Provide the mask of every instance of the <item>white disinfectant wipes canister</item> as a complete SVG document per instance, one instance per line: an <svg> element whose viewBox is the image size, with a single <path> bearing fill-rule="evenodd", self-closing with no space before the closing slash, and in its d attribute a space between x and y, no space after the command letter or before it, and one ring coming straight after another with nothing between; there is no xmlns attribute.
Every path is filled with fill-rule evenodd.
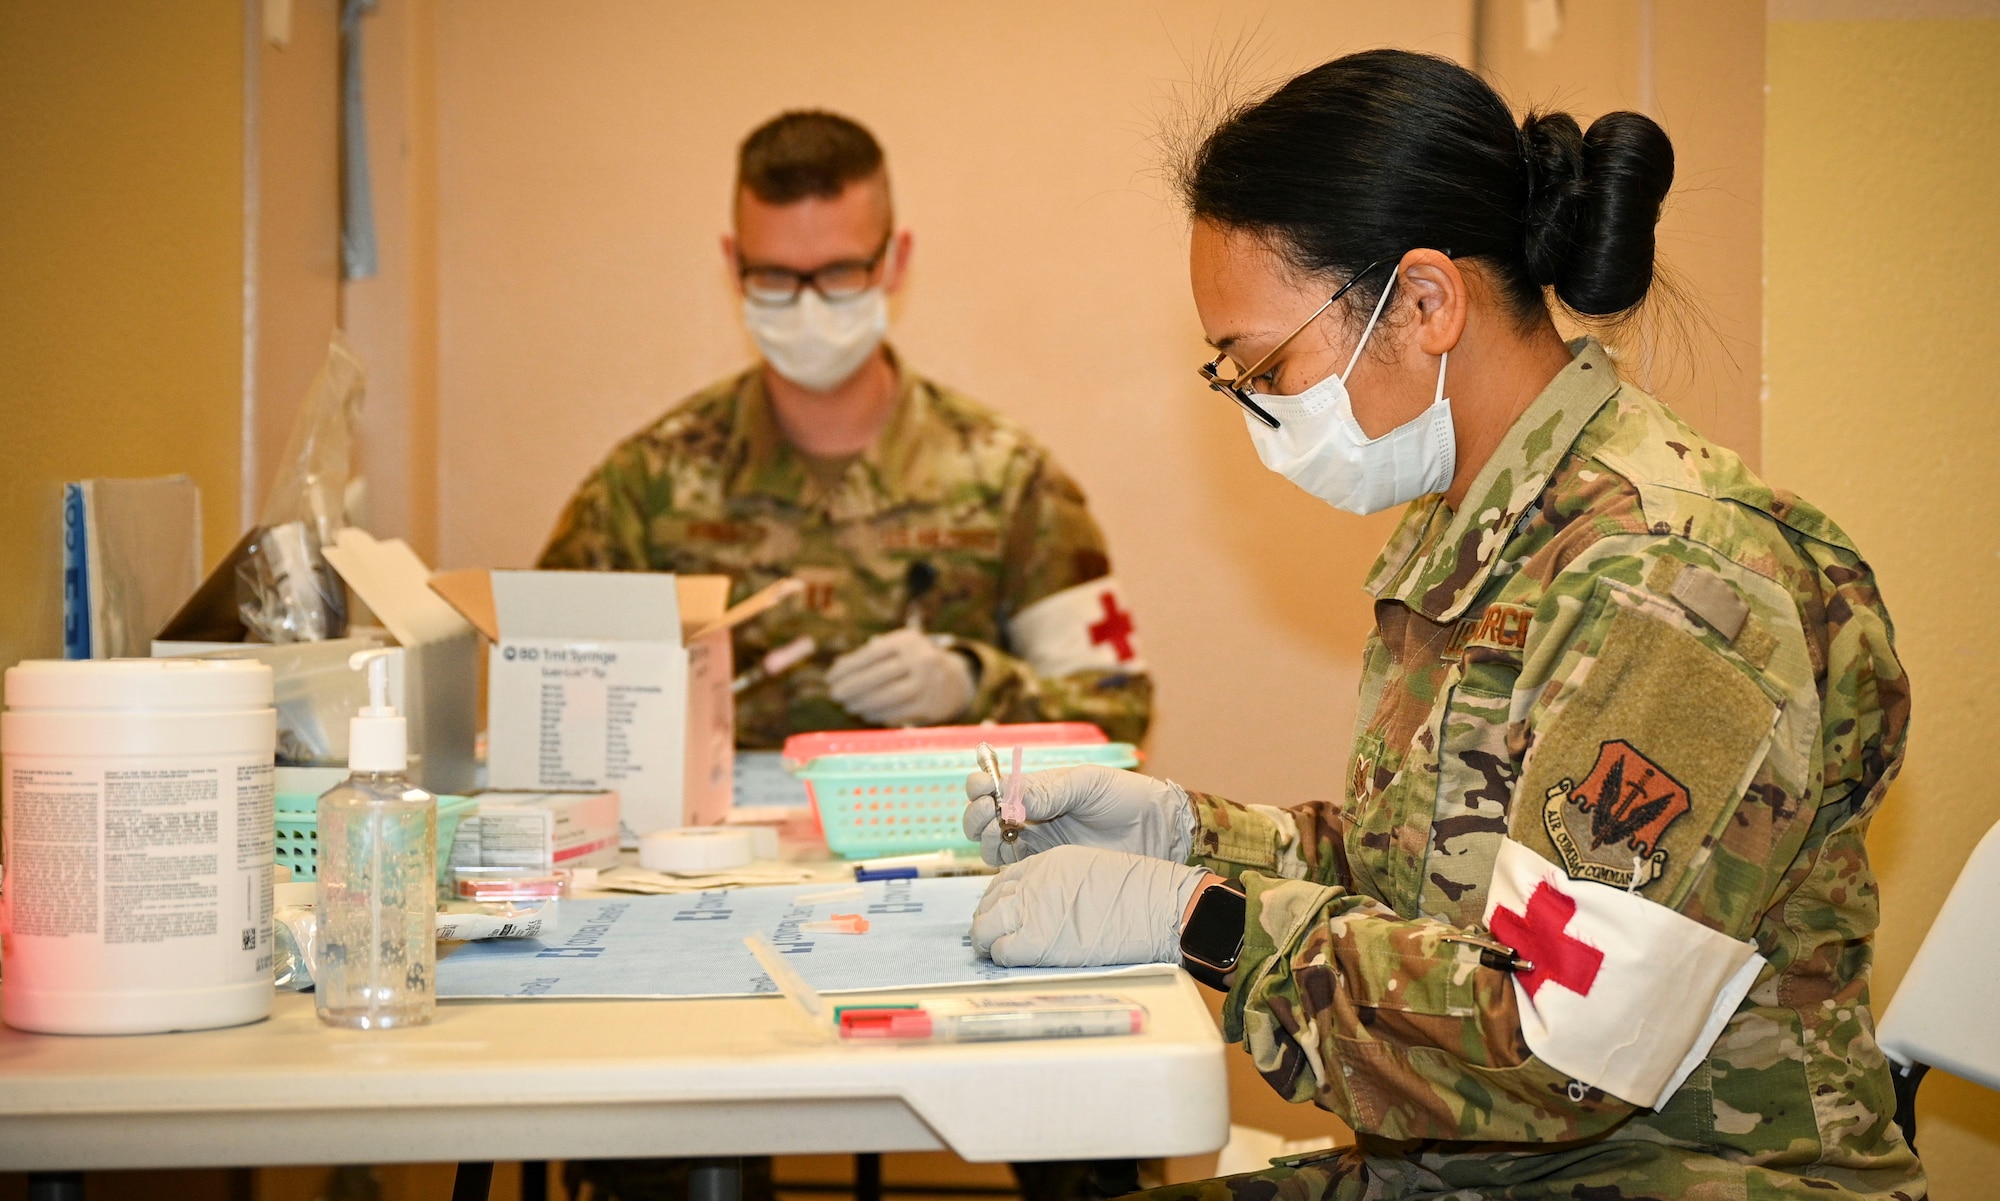
<svg viewBox="0 0 2000 1201"><path fill-rule="evenodd" d="M231 1026L267 1017L272 999L273 768L275 739L272 672L248 660L25 661L5 672L0 745L0 1020L22 1030L77 1034L146 1033Z"/></svg>

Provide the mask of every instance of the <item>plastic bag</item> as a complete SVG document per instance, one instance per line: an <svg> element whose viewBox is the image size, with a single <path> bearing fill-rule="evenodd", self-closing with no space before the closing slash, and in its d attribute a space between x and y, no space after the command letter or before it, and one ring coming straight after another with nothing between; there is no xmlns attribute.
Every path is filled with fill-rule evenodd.
<svg viewBox="0 0 2000 1201"><path fill-rule="evenodd" d="M346 507L356 420L365 395L365 370L342 337L336 332L323 365L307 392L262 512L260 526L238 568L238 605L242 619L255 639L270 643L317 641L343 636L347 623L346 590L320 552L348 522Z"/></svg>
<svg viewBox="0 0 2000 1201"><path fill-rule="evenodd" d="M436 912L435 931L439 941L480 941L494 939L534 939L555 928L560 902L551 899L529 904L512 903L457 905ZM275 988L285 991L306 991L313 988L318 956L318 933L314 908L309 905L286 905L275 908L273 926Z"/></svg>
<svg viewBox="0 0 2000 1201"><path fill-rule="evenodd" d="M274 986L281 991L304 991L312 989L317 962L317 934L315 914L312 906L278 906L273 914L273 948Z"/></svg>

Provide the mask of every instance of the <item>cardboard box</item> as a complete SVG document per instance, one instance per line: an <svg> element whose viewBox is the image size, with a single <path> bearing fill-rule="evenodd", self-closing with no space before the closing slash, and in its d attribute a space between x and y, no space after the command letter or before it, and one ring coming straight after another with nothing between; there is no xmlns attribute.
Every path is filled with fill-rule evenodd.
<svg viewBox="0 0 2000 1201"><path fill-rule="evenodd" d="M727 577L670 574L477 570L439 574L430 585L491 641L488 656L488 786L497 791L617 791L626 846L651 830L722 821L732 793L734 722L730 629L798 591L796 581L782 581L730 609Z"/></svg>
<svg viewBox="0 0 2000 1201"><path fill-rule="evenodd" d="M400 539L378 540L359 528L341 529L334 544L322 549L328 562L404 651L400 674L401 708L408 722L411 780L435 794L464 795L476 788L476 754L479 637L477 631L429 589L430 568Z"/></svg>
<svg viewBox="0 0 2000 1201"><path fill-rule="evenodd" d="M439 795L464 795L475 789L479 633L427 587L431 571L402 540L378 540L358 528L347 528L323 552L329 564L381 624L380 629L356 625L346 639L276 645L243 642L247 630L233 617L235 566L250 538L246 536L153 642L152 656L252 657L273 667L284 757L303 763L345 764L348 719L367 702L366 676L346 665L353 651L387 644L402 648L389 663L390 699L408 721L409 777L419 786Z"/></svg>
<svg viewBox="0 0 2000 1201"><path fill-rule="evenodd" d="M541 869L581 867L607 869L619 865L620 839L619 797L615 792L542 794L488 793L479 795L477 813L461 822L451 855L452 866L516 867Z"/></svg>

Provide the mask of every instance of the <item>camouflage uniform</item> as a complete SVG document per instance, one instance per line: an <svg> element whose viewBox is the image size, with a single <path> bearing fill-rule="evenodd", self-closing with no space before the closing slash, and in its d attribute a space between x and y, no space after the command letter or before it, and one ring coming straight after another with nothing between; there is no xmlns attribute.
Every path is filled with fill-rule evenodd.
<svg viewBox="0 0 2000 1201"><path fill-rule="evenodd" d="M745 623L734 635L738 671L804 634L817 639L818 651L805 663L738 696L738 743L776 747L790 733L864 725L828 696L824 672L834 659L915 616L977 662L977 689L967 720L1096 722L1115 740L1139 741L1150 719L1151 685L1109 567L1104 541L1077 486L1027 433L980 405L899 368L899 398L884 430L870 449L846 463L814 461L791 447L776 425L759 367L702 391L614 450L574 496L538 563L544 569L647 570L729 575L735 601L787 575L806 582L806 597Z"/></svg>
<svg viewBox="0 0 2000 1201"><path fill-rule="evenodd" d="M1345 800L1276 810L1198 794L1194 860L1247 884L1249 929L1224 1023L1281 1095L1328 1108L1356 1130L1357 1146L1256 1174L1162 1190L1169 1196L1212 1198L1923 1198L1924 1173L1892 1121L1893 1094L1866 995L1878 896L1863 837L1904 752L1909 694L1870 570L1841 531L1814 507L1762 484L1734 454L1702 439L1655 400L1620 382L1602 348L1588 341L1509 432L1455 514L1437 498L1411 506L1367 583L1377 601ZM1767 962L1706 1057L1657 1110L1628 1103L1555 1070L1527 1047L1514 983L1477 943L1494 939L1482 921L1503 837L1525 845L1575 878L1613 883L1735 939L1751 941ZM1589 817L1590 785L1609 765L1630 779L1647 772L1659 804ZM1659 1006L1692 1003L1666 986Z"/></svg>

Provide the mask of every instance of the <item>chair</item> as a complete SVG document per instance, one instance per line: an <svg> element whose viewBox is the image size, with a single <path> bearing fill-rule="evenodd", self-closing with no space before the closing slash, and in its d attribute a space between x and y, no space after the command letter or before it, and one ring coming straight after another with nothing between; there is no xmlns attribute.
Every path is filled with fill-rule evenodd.
<svg viewBox="0 0 2000 1201"><path fill-rule="evenodd" d="M1877 1039L1892 1063L1897 1105L1895 1119L1914 1150L1916 1131L1915 1094L1924 1074L1933 1066L1991 1089L2000 1090L2000 931L1994 915L2000 914L2000 824L1982 837L1955 883L1879 1024Z"/></svg>

